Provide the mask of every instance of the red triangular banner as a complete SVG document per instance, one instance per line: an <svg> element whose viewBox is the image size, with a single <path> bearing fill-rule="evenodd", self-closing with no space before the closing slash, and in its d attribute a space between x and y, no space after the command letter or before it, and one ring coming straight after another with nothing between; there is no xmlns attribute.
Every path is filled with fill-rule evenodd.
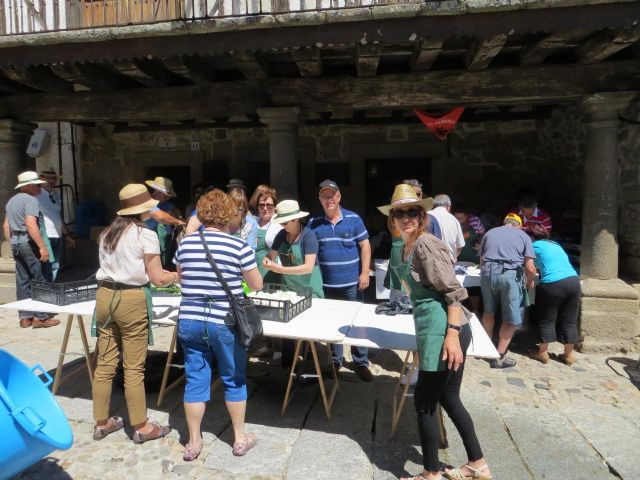
<svg viewBox="0 0 640 480"><path fill-rule="evenodd" d="M445 140L447 136L453 129L464 111L464 107L457 107L441 116L431 116L420 110L414 109L414 112L425 126L441 140Z"/></svg>

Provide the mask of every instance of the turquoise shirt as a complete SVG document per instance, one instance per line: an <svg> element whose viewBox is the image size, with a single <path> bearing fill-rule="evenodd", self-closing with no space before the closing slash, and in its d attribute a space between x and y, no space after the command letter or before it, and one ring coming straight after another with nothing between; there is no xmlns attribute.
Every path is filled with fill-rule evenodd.
<svg viewBox="0 0 640 480"><path fill-rule="evenodd" d="M570 277L578 276L576 271L570 264L568 256L559 244L555 242L547 240L538 240L533 243L533 248L536 255L534 262L540 273L540 283L543 284L554 282Z"/></svg>

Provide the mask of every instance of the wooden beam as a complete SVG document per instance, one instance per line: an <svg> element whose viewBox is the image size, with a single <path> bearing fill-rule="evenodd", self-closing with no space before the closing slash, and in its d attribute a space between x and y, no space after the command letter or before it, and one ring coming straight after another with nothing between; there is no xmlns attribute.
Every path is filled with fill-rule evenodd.
<svg viewBox="0 0 640 480"><path fill-rule="evenodd" d="M31 67L4 67L4 74L11 80L15 82L40 91L59 93L72 92L74 89L72 84L64 80L51 71L50 67L44 66L35 66Z"/></svg>
<svg viewBox="0 0 640 480"><path fill-rule="evenodd" d="M379 45L371 44L363 45L359 43L356 46L355 60L357 75L359 77L372 77L376 75L381 55L381 49Z"/></svg>
<svg viewBox="0 0 640 480"><path fill-rule="evenodd" d="M605 30L589 39L584 45L575 50L575 54L579 63L587 64L600 62L640 40L640 26L636 25L631 27L619 29L614 31L609 30Z"/></svg>
<svg viewBox="0 0 640 480"><path fill-rule="evenodd" d="M557 51L562 48L570 47L574 43L585 37L590 32L580 29L573 29L553 33L523 48L518 56L518 62L522 65L534 65L542 63L548 57Z"/></svg>
<svg viewBox="0 0 640 480"><path fill-rule="evenodd" d="M140 68L136 60L122 60L119 59L115 60L111 60L110 65L114 70L128 77L141 84L151 88L158 87L164 87L164 84L149 73Z"/></svg>
<svg viewBox="0 0 640 480"><path fill-rule="evenodd" d="M508 36L507 34L500 34L491 38L473 41L470 46L465 58L466 68L469 70L478 70L487 68L493 59L499 54L507 40Z"/></svg>
<svg viewBox="0 0 640 480"><path fill-rule="evenodd" d="M116 73L98 65L70 63L64 63L49 66L56 75L73 84L75 90L109 90L127 88L135 88L141 85L128 77Z"/></svg>
<svg viewBox="0 0 640 480"><path fill-rule="evenodd" d="M322 75L322 62L320 49L314 46L314 47L301 48L292 50L292 57L295 62L302 77L318 77Z"/></svg>
<svg viewBox="0 0 640 480"><path fill-rule="evenodd" d="M40 91L14 81L5 76L0 69L0 92L5 93L15 94L19 94L32 93Z"/></svg>
<svg viewBox="0 0 640 480"><path fill-rule="evenodd" d="M36 94L7 97L0 102L0 117L31 121L175 121L222 116L255 114L256 108L267 106L298 106L308 111L331 112L376 109L403 109L416 107L447 108L453 105L463 105L468 107L494 105L534 105L576 101L585 95L599 92L622 91L637 91L640 74L640 60L584 64L568 68L564 65L545 65L533 67L508 67L469 71L432 71L423 73L397 74L372 77L290 78L270 78L259 82L239 81L168 88L127 90L107 92L86 92L64 95Z"/></svg>
<svg viewBox="0 0 640 480"><path fill-rule="evenodd" d="M248 80L262 80L268 77L266 66L260 57L255 52L249 51L240 51L229 53L232 59L237 67Z"/></svg>
<svg viewBox="0 0 640 480"><path fill-rule="evenodd" d="M185 78L192 83L197 84L209 83L215 80L215 75L210 65L205 57L197 57L196 59L177 56L173 56L160 59L161 62L167 69L175 74Z"/></svg>
<svg viewBox="0 0 640 480"><path fill-rule="evenodd" d="M428 71L439 55L442 49L443 41L442 39L421 39L416 42L410 62L410 69L413 71Z"/></svg>

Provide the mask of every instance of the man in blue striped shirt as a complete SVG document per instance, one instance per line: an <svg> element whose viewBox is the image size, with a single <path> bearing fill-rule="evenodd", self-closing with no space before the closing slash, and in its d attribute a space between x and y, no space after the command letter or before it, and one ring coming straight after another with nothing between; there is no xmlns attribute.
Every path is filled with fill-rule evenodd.
<svg viewBox="0 0 640 480"><path fill-rule="evenodd" d="M340 206L341 195L338 185L333 180L324 180L319 187L319 199L325 214L310 218L308 225L316 234L319 244L318 260L322 274L325 298L355 301L359 293L368 287L371 252L368 231L359 215ZM372 375L369 369L368 349L361 347L351 347L355 373L365 381L372 381ZM342 345L331 345L334 365L337 371L344 361Z"/></svg>

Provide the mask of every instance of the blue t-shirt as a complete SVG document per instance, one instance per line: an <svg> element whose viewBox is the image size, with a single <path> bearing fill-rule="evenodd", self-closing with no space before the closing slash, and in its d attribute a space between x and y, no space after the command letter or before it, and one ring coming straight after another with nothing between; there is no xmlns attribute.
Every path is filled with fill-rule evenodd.
<svg viewBox="0 0 640 480"><path fill-rule="evenodd" d="M184 237L179 245L174 258L174 263L181 268L181 285L182 297L179 314L179 319L207 321L222 324L229 309L228 297L207 259L199 234L197 232ZM204 234L210 251L217 265L234 295L238 296L243 294L242 281L242 272L251 270L257 267L253 250L241 239L225 233L205 230Z"/></svg>
<svg viewBox="0 0 640 480"><path fill-rule="evenodd" d="M538 240L533 243L533 248L536 255L534 262L540 273L540 283L544 284L562 280L566 278L577 276L577 273L570 263L568 256L563 249L558 243L547 240Z"/></svg>
<svg viewBox="0 0 640 480"><path fill-rule="evenodd" d="M302 258L304 262L305 255L316 254L317 256L319 249L319 242L314 232L311 229L304 227L299 237L293 244L299 245L300 247ZM276 236L271 247L274 250L278 250L283 243L286 242L287 234L286 230L282 229ZM280 261L283 266L292 266L289 258L284 255L280 255ZM318 259L316 256L316 266L318 263Z"/></svg>
<svg viewBox="0 0 640 480"><path fill-rule="evenodd" d="M509 225L505 225L489 230L482 239L480 250L480 254L482 261L481 273L487 275L494 273L501 273L502 270L513 270L524 265L525 257L535 258L536 256L533 250L532 243L530 237L520 229Z"/></svg>
<svg viewBox="0 0 640 480"><path fill-rule="evenodd" d="M324 215L314 216L308 221L308 227L315 233L319 243L318 259L323 279L323 286L329 288L342 288L357 285L360 273L360 257L358 245L361 241L367 240L369 236L365 226L359 215L340 206L341 219L334 225Z"/></svg>

